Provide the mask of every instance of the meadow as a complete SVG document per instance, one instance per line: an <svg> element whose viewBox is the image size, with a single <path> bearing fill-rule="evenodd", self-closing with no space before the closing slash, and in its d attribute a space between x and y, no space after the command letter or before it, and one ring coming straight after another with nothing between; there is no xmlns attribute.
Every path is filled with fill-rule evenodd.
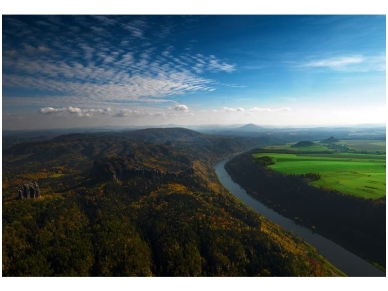
<svg viewBox="0 0 388 291"><path fill-rule="evenodd" d="M325 154L304 154L264 153L259 153L253 156L256 158L267 156L271 157L275 163L268 168L287 174L294 174L319 173L322 177L318 180L311 182L311 185L335 190L356 196L375 199L385 196L386 192L386 155L363 154L347 153Z"/></svg>

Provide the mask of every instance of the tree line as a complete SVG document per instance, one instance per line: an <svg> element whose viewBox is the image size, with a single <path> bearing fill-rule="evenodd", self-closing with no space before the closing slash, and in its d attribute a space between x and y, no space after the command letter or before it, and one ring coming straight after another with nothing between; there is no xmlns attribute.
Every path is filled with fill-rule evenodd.
<svg viewBox="0 0 388 291"><path fill-rule="evenodd" d="M277 172L268 168L267 161L257 161L252 155L255 151L251 151L236 157L227 163L225 167L233 180L244 188L250 194L272 209L304 226L311 228L362 257L385 268L386 264L386 202L385 197L375 200L362 198L349 195L333 190L315 187L308 184L312 179L319 179L319 175L312 174L300 175L288 175Z"/></svg>

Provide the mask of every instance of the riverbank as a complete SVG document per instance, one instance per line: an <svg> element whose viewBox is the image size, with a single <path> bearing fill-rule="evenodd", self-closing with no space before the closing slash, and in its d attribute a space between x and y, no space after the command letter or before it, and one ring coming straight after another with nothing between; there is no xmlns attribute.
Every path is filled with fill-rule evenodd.
<svg viewBox="0 0 388 291"><path fill-rule="evenodd" d="M309 229L302 226L298 225L293 221L282 216L258 201L248 194L241 186L234 182L224 168L225 164L229 159L225 159L214 166L215 170L222 184L233 194L243 202L262 215L285 229L293 232L317 249L320 254L321 254L336 267L341 270L349 276L362 277L386 277L385 273L366 261L346 250L342 247L327 239L318 234L314 233Z"/></svg>

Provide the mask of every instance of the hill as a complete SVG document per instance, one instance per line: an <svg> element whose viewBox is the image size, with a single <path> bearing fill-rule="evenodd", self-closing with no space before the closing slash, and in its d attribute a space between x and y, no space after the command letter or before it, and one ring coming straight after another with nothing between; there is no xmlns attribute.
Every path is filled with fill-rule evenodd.
<svg viewBox="0 0 388 291"><path fill-rule="evenodd" d="M330 138L325 139L320 142L322 143L332 143L339 142L340 140L331 136Z"/></svg>
<svg viewBox="0 0 388 291"><path fill-rule="evenodd" d="M164 129L149 129L134 131L128 131L120 133L115 132L95 133L87 133L83 134L77 133L62 135L49 140L27 142L14 145L4 150L3 151L3 167L17 170L32 164L44 168L48 171L52 170L59 164L64 167L64 170L71 169L78 172L85 171L91 167L95 159L114 156L125 156L136 151L138 155L146 155L141 153L141 149L145 149L151 145L162 144L171 149L178 150L185 148L186 152L191 158L216 159L227 155L234 152L244 151L266 142L264 138L250 138L222 137L203 134L191 130L180 128L168 128Z"/></svg>
<svg viewBox="0 0 388 291"><path fill-rule="evenodd" d="M254 132L263 130L263 127L258 126L254 124L250 123L251 124L247 124L238 128L236 128L237 131L250 132Z"/></svg>
<svg viewBox="0 0 388 291"><path fill-rule="evenodd" d="M307 147L315 146L315 143L314 143L310 141L300 141L290 147L296 148L300 148Z"/></svg>
<svg viewBox="0 0 388 291"><path fill-rule="evenodd" d="M207 135L188 130L174 128L170 129L153 129L119 133L96 133L63 135L47 141L37 141L14 145L3 152L3 250L2 254L3 276L343 276L310 246L294 235L281 229L242 204L221 185L213 169L214 162L227 155L249 149L262 143L261 139L222 137ZM15 187L27 181L39 182L40 198L18 200Z"/></svg>

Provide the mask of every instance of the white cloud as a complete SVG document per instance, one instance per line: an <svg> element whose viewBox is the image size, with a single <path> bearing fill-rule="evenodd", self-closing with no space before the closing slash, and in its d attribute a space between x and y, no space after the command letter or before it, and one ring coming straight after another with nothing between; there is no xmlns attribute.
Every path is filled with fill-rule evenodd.
<svg viewBox="0 0 388 291"><path fill-rule="evenodd" d="M71 107L67 108L67 111L70 113L82 114L82 110L80 108L76 108Z"/></svg>
<svg viewBox="0 0 388 291"><path fill-rule="evenodd" d="M233 112L241 112L245 111L245 109L241 107L234 108L226 107L221 108L224 110L222 111Z"/></svg>
<svg viewBox="0 0 388 291"><path fill-rule="evenodd" d="M40 113L47 114L59 112L61 112L66 109L57 109L50 107L44 107L46 108L41 108L39 111Z"/></svg>
<svg viewBox="0 0 388 291"><path fill-rule="evenodd" d="M76 107L69 106L69 107L58 108L48 107L41 108L38 113L45 114L54 114L69 115L81 117L90 117L94 114L108 114L111 110L110 108L102 109L83 109Z"/></svg>
<svg viewBox="0 0 388 291"><path fill-rule="evenodd" d="M177 105L176 105L174 109L177 111L181 111L186 112L190 109L185 105L181 104Z"/></svg>
<svg viewBox="0 0 388 291"><path fill-rule="evenodd" d="M291 111L291 108L287 107L280 108L274 109L268 108L254 107L252 108L247 111L252 112L272 112L287 111Z"/></svg>

